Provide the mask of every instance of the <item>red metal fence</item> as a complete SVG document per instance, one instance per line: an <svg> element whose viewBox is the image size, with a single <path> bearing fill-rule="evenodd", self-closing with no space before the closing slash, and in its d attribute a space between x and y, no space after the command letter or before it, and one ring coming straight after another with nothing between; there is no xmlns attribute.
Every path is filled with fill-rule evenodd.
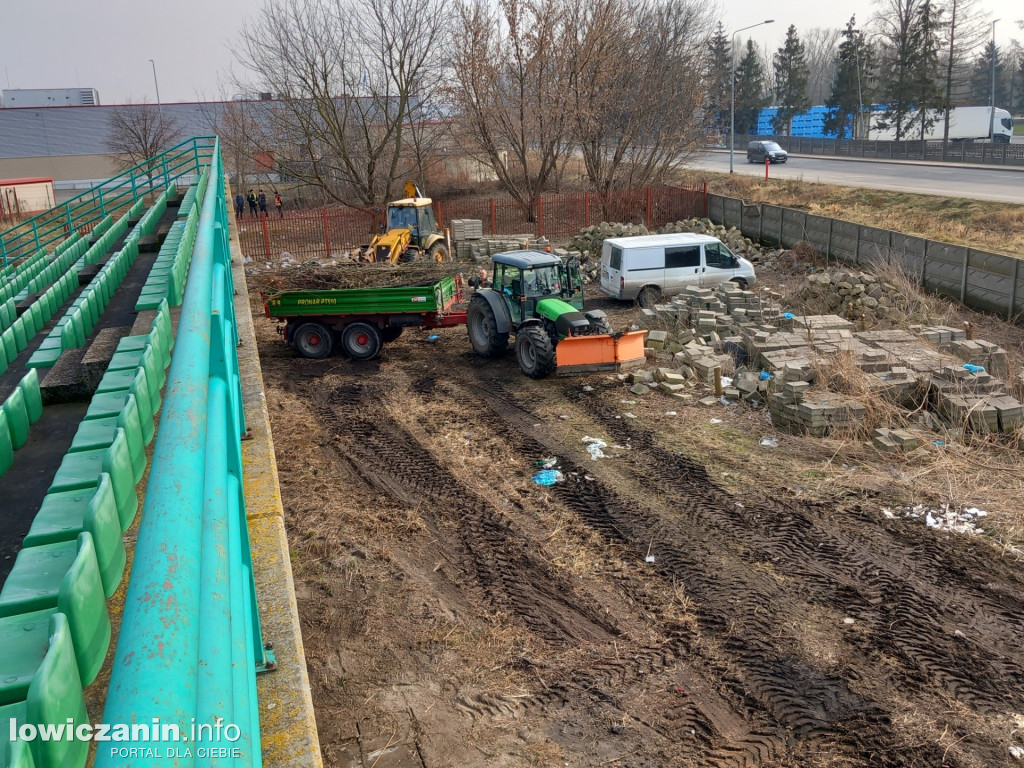
<svg viewBox="0 0 1024 768"><path fill-rule="evenodd" d="M593 193L542 195L529 213L511 197L467 198L434 202L435 214L442 226L454 219L480 219L485 235L529 235L553 238L571 237L584 227L603 221L644 224L650 229L681 219L707 215L707 187L703 184L689 187L651 187L617 193L604 199ZM370 213L348 208L332 208L293 212L281 218L272 213L262 218L251 218L245 213L239 223L239 235L243 254L255 260L278 259L285 253L300 261L337 257L369 242L374 230L374 217Z"/></svg>

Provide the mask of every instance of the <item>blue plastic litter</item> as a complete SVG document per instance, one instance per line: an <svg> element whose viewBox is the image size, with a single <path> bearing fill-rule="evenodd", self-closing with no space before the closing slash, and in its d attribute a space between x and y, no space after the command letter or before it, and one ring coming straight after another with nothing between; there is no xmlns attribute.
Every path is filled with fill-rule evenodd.
<svg viewBox="0 0 1024 768"><path fill-rule="evenodd" d="M790 320L795 319L795 314L789 312L785 312L783 316L785 319L789 319Z"/></svg>
<svg viewBox="0 0 1024 768"><path fill-rule="evenodd" d="M985 371L984 367L967 363L963 364L963 368L973 374L981 373Z"/></svg>
<svg viewBox="0 0 1024 768"><path fill-rule="evenodd" d="M773 379L773 374L769 372L765 371L761 371L759 375L759 380L763 381L767 381Z"/></svg>
<svg viewBox="0 0 1024 768"><path fill-rule="evenodd" d="M428 336L426 340L429 341L434 341L439 340L440 336L436 334L435 334Z"/></svg>
<svg viewBox="0 0 1024 768"><path fill-rule="evenodd" d="M933 440L933 444L940 447L944 446L944 442L940 440L935 440L934 442Z"/></svg>
<svg viewBox="0 0 1024 768"><path fill-rule="evenodd" d="M551 469L546 469L539 472L533 476L533 482L539 485L546 486L551 486L558 482L562 479L562 475L560 471Z"/></svg>

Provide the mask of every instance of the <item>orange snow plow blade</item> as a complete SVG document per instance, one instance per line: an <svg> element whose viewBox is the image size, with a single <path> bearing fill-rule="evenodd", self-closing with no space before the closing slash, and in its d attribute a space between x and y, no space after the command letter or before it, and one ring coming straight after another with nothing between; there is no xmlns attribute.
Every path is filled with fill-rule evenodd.
<svg viewBox="0 0 1024 768"><path fill-rule="evenodd" d="M568 337L559 341L556 347L556 374L567 375L624 370L641 365L644 361L644 351L645 331L629 331L616 336L602 335Z"/></svg>

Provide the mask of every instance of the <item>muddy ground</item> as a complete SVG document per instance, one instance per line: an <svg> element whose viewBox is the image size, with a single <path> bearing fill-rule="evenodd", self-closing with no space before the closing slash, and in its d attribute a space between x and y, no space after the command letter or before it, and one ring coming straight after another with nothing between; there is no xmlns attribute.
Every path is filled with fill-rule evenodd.
<svg viewBox="0 0 1024 768"><path fill-rule="evenodd" d="M940 533L915 522L887 519L879 510L892 503L942 500L942 484L924 467L877 453L862 441L780 437L776 450L758 444L774 431L762 408L674 406L660 395L637 400L610 375L530 381L519 373L512 354L493 362L473 357L464 329L406 333L376 361L359 364L338 356L319 361L295 359L260 312L256 320L324 764L347 766L509 766L994 766L1019 764L1011 749L1024 748L1024 565L1005 537ZM1024 466L1011 453L977 459L975 473L998 475L1012 489ZM547 488L532 482L538 462L555 457L566 481ZM609 442L608 458L592 460L581 440L589 435ZM635 319L635 309L599 301L619 327Z"/></svg>

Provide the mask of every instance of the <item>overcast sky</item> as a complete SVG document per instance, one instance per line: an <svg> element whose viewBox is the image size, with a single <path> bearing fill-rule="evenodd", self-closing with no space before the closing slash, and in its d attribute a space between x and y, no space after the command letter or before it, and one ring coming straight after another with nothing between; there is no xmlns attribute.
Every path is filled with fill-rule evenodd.
<svg viewBox="0 0 1024 768"><path fill-rule="evenodd" d="M97 88L102 104L156 100L151 59L155 61L161 100L167 102L212 99L232 95L224 74L234 65L228 45L236 41L244 18L257 13L262 0L103 0L0 0L0 88ZM789 24L795 24L800 31L814 27L843 27L853 12L861 23L869 18L875 8L869 0L850 0L844 4L822 0L730 0L719 4L722 20L729 32L771 16L775 23L740 34L742 40L749 34L763 47L778 48ZM981 5L1001 20L996 26L996 41L1003 46L1013 37L1024 42L1024 32L1014 22L1024 16L1024 5L1018 0L980 0Z"/></svg>

